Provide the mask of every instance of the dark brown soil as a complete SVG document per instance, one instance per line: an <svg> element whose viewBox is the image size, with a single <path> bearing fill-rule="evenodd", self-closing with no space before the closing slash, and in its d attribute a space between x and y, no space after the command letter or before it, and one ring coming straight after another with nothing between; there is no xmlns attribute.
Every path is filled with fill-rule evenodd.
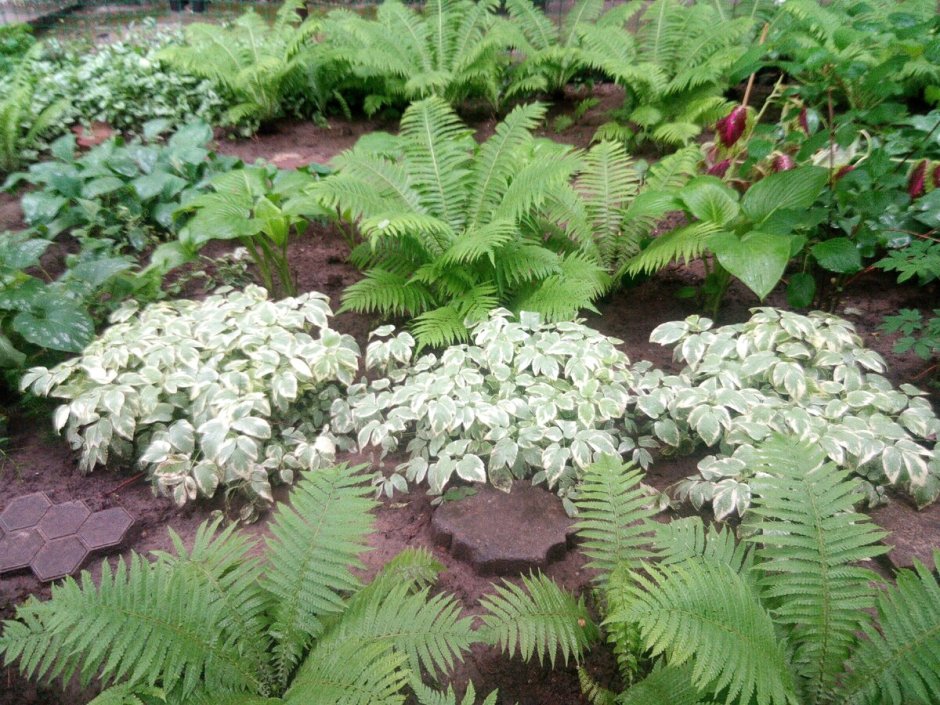
<svg viewBox="0 0 940 705"><path fill-rule="evenodd" d="M190 541L197 527L214 509L225 509L217 502L177 510L168 500L154 497L147 485L140 483L121 487L131 468L116 468L82 477L66 444L52 435L48 409L40 408L27 413L18 408L10 420L8 451L0 475L0 507L18 495L44 490L54 502L83 498L92 510L121 505L137 520L129 544L136 551L169 550L168 527ZM633 360L646 359L666 368L673 366L670 350L648 342L649 332L660 323L699 313L693 300L675 298L676 289L699 280L697 268L674 267L639 285L620 291L600 304L601 315L587 315L589 324L624 341L623 348ZM420 489L383 503L376 513L376 530L369 542L374 550L365 555L366 577L405 547L426 547L444 567L438 588L456 594L470 615L480 614L479 598L492 590L492 578L478 576L468 565L456 560L432 539L430 501ZM502 701L548 705L584 703L573 664L552 669L503 658L491 649L475 648L454 678L459 685L472 677L480 693L499 687ZM837 312L855 322L867 342L889 359L889 376L894 383L910 380L925 367L918 359L890 354L891 341L876 332L883 315L908 306L926 308L935 305L938 291L911 286L898 288L889 278L875 275L862 279L847 292ZM329 128L291 122L280 123L272 134L241 142L223 142L219 150L248 160L280 156L283 167L311 161L326 162L369 130L392 128L378 123L333 121ZM348 246L334 229L316 225L291 245L290 262L301 291L317 290L328 294L336 307L342 290L360 276L346 261ZM904 528L906 545L912 553L924 556L932 546L940 545L939 508L918 515L902 498L876 516L892 527ZM58 685L39 689L8 668L0 672L0 705L31 705L86 702L92 693L70 685L64 693ZM11 617L17 604L32 595L46 599L50 588L26 573L0 578L0 617ZM618 90L604 87L599 93L603 103L559 135L548 129L545 136L585 147L606 110L619 103ZM567 589L590 598L590 575L581 552L572 551L545 571ZM696 457L657 461L648 474L648 482L661 489L694 472ZM741 287L732 287L720 323L745 320L756 299ZM355 336L362 346L376 320L347 312L334 318L335 328ZM610 653L602 646L592 651L585 666L601 683L612 683L616 672ZM14 198L0 194L0 229L22 227L21 216ZM265 519L245 530L260 538L265 534ZM477 125L479 135L490 134L496 121L488 120ZM349 457L352 462L372 462L367 456ZM493 530L500 531L499 517L494 517ZM782 299L772 297L768 303L782 305Z"/></svg>

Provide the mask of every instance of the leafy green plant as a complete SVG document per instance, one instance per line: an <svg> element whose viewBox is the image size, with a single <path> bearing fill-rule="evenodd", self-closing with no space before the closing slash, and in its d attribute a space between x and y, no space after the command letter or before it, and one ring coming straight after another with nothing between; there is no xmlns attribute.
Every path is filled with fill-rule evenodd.
<svg viewBox="0 0 940 705"><path fill-rule="evenodd" d="M896 315L886 316L880 328L889 334L901 334L893 346L894 352L900 354L912 352L922 359L933 363L924 371L920 373L917 377L926 377L932 373L935 378L938 370L937 358L940 354L940 309L934 309L933 315L928 318L920 311L913 309L901 309Z"/></svg>
<svg viewBox="0 0 940 705"><path fill-rule="evenodd" d="M243 493L260 508L271 503L271 482L291 482L296 470L321 468L334 460L335 445L325 425L330 404L353 379L360 361L356 341L329 328L330 311L325 295L309 293L275 302L267 300L265 290L250 285L243 292L213 295L200 302L184 300L150 305L138 314L134 302L128 302L112 315L113 325L87 347L82 355L52 368L33 367L21 379L21 389L66 401L54 411L54 428L63 431L72 448L81 451L80 468L84 473L115 460L134 461L148 473L157 489L181 505L200 496L212 497L220 486Z"/></svg>
<svg viewBox="0 0 940 705"><path fill-rule="evenodd" d="M395 0L385 0L377 9L375 19L367 19L354 11L334 10L325 18L324 31L331 58L347 69L348 74L341 88L344 94L354 91L364 93L363 104L366 114L371 115L386 106L396 107L413 100L435 95L454 105L473 98L484 98L494 106L500 105L503 71L508 59L506 52L508 44L502 34L493 30L497 0L432 0L422 13Z"/></svg>
<svg viewBox="0 0 940 705"><path fill-rule="evenodd" d="M749 322L712 329L712 321L696 317L661 325L652 332L651 341L674 346L674 358L686 366L675 376L652 370L635 384L649 395L637 400L636 408L654 419L653 434L673 449L688 451L700 441L717 452L699 461L699 476L682 481L677 488L678 496L698 507L710 502L717 519L746 513L760 480L753 462L756 445L775 433L792 433L819 446L831 461L856 474L855 481L871 505L884 501L882 485L892 485L908 491L921 508L940 496L940 449L936 444L940 423L923 392L908 383L895 390L881 374L886 365L878 354L865 348L850 322L819 312L807 316L769 308L756 309Z"/></svg>
<svg viewBox="0 0 940 705"><path fill-rule="evenodd" d="M605 291L609 279L591 251L592 239L579 243L578 232L567 229L565 220L546 221L544 208L554 203L569 203L577 198L568 181L579 165L578 155L567 148L533 138L531 131L545 112L540 105L516 107L488 141L478 146L447 103L435 97L412 104L402 118L400 136L365 140L336 160L336 172L310 188L311 196L325 208L357 226L366 242L353 251L351 260L366 271L366 278L345 290L343 309L414 317L412 328L421 344L442 345L469 337L465 321L478 320L502 303L516 310L538 311L549 321L570 318Z"/></svg>
<svg viewBox="0 0 940 705"><path fill-rule="evenodd" d="M880 542L886 535L852 507L859 498L847 472L825 463L825 453L817 446L780 437L766 443L755 455L755 468L761 475L761 495L747 539L737 542L729 529L707 528L697 516L663 525L650 521L640 488L642 475L612 458L587 468L579 529L598 581L608 638L618 647L634 650L651 664L644 676L619 694L581 674L594 701L650 705L666 702L693 705L720 702L735 704L840 705L928 702L940 696L934 654L940 646L940 583L923 564L898 572L895 585L882 589L877 574L858 564L888 551Z"/></svg>
<svg viewBox="0 0 940 705"><path fill-rule="evenodd" d="M774 289L781 279L791 258L801 251L807 238L799 232L816 224L814 212L810 209L827 184L828 172L823 168L807 166L769 175L752 185L742 197L719 178L706 175L694 179L678 189L668 189L649 197L637 208L643 215L661 217L672 211L681 211L686 217L686 223L656 238L624 267L628 273L655 272L675 260L702 258L705 268L704 294L709 311L716 314L732 277L737 278L762 300Z"/></svg>
<svg viewBox="0 0 940 705"><path fill-rule="evenodd" d="M35 81L29 76L27 71L20 69L13 74L0 98L0 172L9 173L34 156L43 143L42 139L54 131L67 112L69 104L64 98L47 104L41 111L34 112L34 98L37 88ZM37 52L31 50L24 61Z"/></svg>
<svg viewBox="0 0 940 705"><path fill-rule="evenodd" d="M327 213L315 207L311 210L309 200L300 198L301 191L317 178L308 170L282 171L271 165L240 168L217 175L208 184L209 192L193 197L183 208L184 212L193 214L180 238L196 250L211 240L238 240L246 248L258 270L263 284L270 291L280 290L284 295L294 295L296 290L288 259L287 247L292 233L303 233L311 216L327 217Z"/></svg>
<svg viewBox="0 0 940 705"><path fill-rule="evenodd" d="M166 46L182 41L179 31L157 29L155 23L145 23L139 26L132 26L126 36L117 41L93 45L85 41L63 42L45 38L20 68L36 86L32 99L33 111L38 114L48 106L65 103L70 106L60 119L60 128L63 133L69 124L76 121L86 124L103 122L116 129L139 132L144 124L155 119L163 119L176 126L200 120L214 125L220 122L225 106L231 99L222 87L197 75L168 67L157 56Z"/></svg>
<svg viewBox="0 0 940 705"><path fill-rule="evenodd" d="M922 286L940 278L940 242L914 239L907 246L889 251L886 257L876 262L875 266L886 271L897 272L897 282L901 283L916 278L917 283Z"/></svg>
<svg viewBox="0 0 940 705"><path fill-rule="evenodd" d="M313 80L315 67L309 66L314 59L313 37L322 28L319 18L311 17L301 21L298 11L303 4L300 0L289 0L280 7L273 25L252 10L247 11L230 26L222 27L216 24L195 23L185 26L185 44L170 44L158 54L159 58L170 66L191 74L205 77L224 88L234 99L223 115L223 122L235 125L245 123L256 125L282 116L287 97L309 91L310 96L321 95ZM319 113L325 111L325 103L314 106Z"/></svg>
<svg viewBox="0 0 940 705"><path fill-rule="evenodd" d="M75 137L67 134L52 145L53 160L32 165L27 171L11 175L4 186L9 190L23 182L39 187L23 195L21 203L25 220L35 233L50 238L67 231L89 247L99 248L106 244L112 249L120 250L127 246L138 252L157 241L165 240L178 227L173 215L179 206L207 188L208 181L215 175L238 164L234 158L217 156L207 148L212 136L212 129L202 122L189 125L172 134L165 142L159 140L159 134L169 126L165 121L155 121L146 126L144 140L126 143L116 136L85 153L76 155Z"/></svg>
<svg viewBox="0 0 940 705"><path fill-rule="evenodd" d="M5 24L0 29L0 76L6 76L12 73L25 57L36 42L32 26L26 23Z"/></svg>
<svg viewBox="0 0 940 705"><path fill-rule="evenodd" d="M700 134L703 126L711 124L727 113L731 106L722 93L755 67L762 50L758 45L748 51L748 42L754 38L754 19L748 16L731 18L718 3L697 2L689 4L674 0L657 0L653 3L631 2L616 8L607 22L582 33L582 50L588 63L624 87L627 95L623 107L617 112L616 120L599 128L595 139L619 139L631 147L649 141L672 147L687 144ZM635 32L613 26L615 18L622 24L630 22Z"/></svg>
<svg viewBox="0 0 940 705"><path fill-rule="evenodd" d="M17 608L17 620L6 620L0 646L7 664L17 660L22 671L30 677L97 678L108 687L93 704L135 702L196 703L367 705L404 703L411 682L424 704L448 702L446 693L438 694L421 680L448 672L477 639L452 595L429 593L440 568L425 551L407 550L388 563L369 584L363 585L349 567L361 567L358 556L369 548L365 539L373 524L367 482L357 469L338 466L305 473L292 494L291 507L281 505L274 514L264 565L254 554L255 542L234 532L233 526L218 532L218 521L201 525L190 550L171 529L173 553L157 553L153 562L135 553L112 570L105 562L98 585L88 572L54 587L52 599L43 603L33 598ZM473 705L473 691L463 703Z"/></svg>
<svg viewBox="0 0 940 705"><path fill-rule="evenodd" d="M632 423L633 386L640 373L616 347L618 342L578 323L544 324L537 314L521 313L517 322L507 310L496 310L487 321L471 327L472 343L452 346L440 355L414 356L414 339L406 331L394 335L391 326L375 330L366 354L366 367L385 376L349 387L348 396L335 399L331 411L331 429L338 434L354 434L360 450L377 447L383 455L397 451L402 443L408 458L388 477L378 475L375 481L381 492L405 491L409 482L427 482L432 493L440 495L453 481L486 482L508 492L514 479L531 479L556 489L571 512L581 471L602 453L627 453L645 467L651 462L651 438Z"/></svg>

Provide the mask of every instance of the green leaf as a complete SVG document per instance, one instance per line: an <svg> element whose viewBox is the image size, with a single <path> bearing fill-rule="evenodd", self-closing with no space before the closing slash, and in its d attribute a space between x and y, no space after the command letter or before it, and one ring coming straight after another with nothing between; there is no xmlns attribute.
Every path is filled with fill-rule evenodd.
<svg viewBox="0 0 940 705"><path fill-rule="evenodd" d="M106 176L101 178L93 179L85 184L81 192L82 198L89 199L93 199L116 191L124 187L126 182L114 176Z"/></svg>
<svg viewBox="0 0 940 705"><path fill-rule="evenodd" d="M822 167L806 166L792 170L771 174L755 184L746 192L741 202L741 206L745 214L757 225L772 215L775 211L783 209L807 209L813 204L826 185L828 178L828 171Z"/></svg>
<svg viewBox="0 0 940 705"><path fill-rule="evenodd" d="M472 454L467 454L456 464L456 472L462 479L472 482L486 482L486 474L484 465L481 459L477 456Z"/></svg>
<svg viewBox="0 0 940 705"><path fill-rule="evenodd" d="M740 280L762 300L770 293L780 280L789 261L790 253L790 238L758 232L750 232L740 239L730 233L718 233L709 238L709 246L725 269Z"/></svg>
<svg viewBox="0 0 940 705"><path fill-rule="evenodd" d="M9 368L19 368L26 362L26 355L16 349L8 338L0 332L0 369Z"/></svg>
<svg viewBox="0 0 940 705"><path fill-rule="evenodd" d="M69 303L64 302L59 306L47 304L34 312L22 311L15 316L12 322L13 329L29 342L44 348L66 352L80 352L90 343L94 336L94 325L86 311Z"/></svg>
<svg viewBox="0 0 940 705"><path fill-rule="evenodd" d="M151 174L140 176L133 180L131 184L139 198L143 200L149 200L162 194L166 198L170 198L187 186L186 180L166 172L156 172Z"/></svg>
<svg viewBox="0 0 940 705"><path fill-rule="evenodd" d="M854 242L845 237L838 237L818 243L811 248L811 252L821 267L831 272L846 274L857 272L861 269L862 262L860 253Z"/></svg>
<svg viewBox="0 0 940 705"><path fill-rule="evenodd" d="M736 194L727 186L717 178L705 176L692 179L681 191L680 197L690 212L698 219L712 222L718 225L724 225L734 219L739 214L739 208L736 198Z"/></svg>
<svg viewBox="0 0 940 705"><path fill-rule="evenodd" d="M804 272L800 272L791 276L787 291L787 300L790 306L797 308L807 308L811 306L815 295L816 284L814 277L810 274Z"/></svg>
<svg viewBox="0 0 940 705"><path fill-rule="evenodd" d="M21 200L21 206L26 222L33 225L48 222L54 219L68 202L67 198L42 191L35 191L25 194Z"/></svg>

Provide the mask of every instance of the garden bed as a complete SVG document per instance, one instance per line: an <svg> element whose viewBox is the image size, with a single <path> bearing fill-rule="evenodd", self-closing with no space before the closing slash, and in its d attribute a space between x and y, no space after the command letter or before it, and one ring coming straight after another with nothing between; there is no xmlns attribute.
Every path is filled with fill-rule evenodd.
<svg viewBox="0 0 940 705"><path fill-rule="evenodd" d="M168 527L189 541L199 523L224 506L220 502L198 503L177 511L169 500L154 497L147 483L126 484L127 468L116 468L83 476L62 440L53 435L44 406L10 419L9 446L0 477L0 508L16 496L42 490L55 502L83 498L92 510L113 506L124 506L136 520L128 547L141 552L169 549ZM600 303L600 315L586 315L588 324L623 341L622 348L633 361L647 359L668 370L672 365L670 349L649 343L649 332L662 322L682 319L698 311L693 300L676 298L675 290L700 278L698 269L674 266L647 281L622 290ZM370 541L374 549L364 558L371 572L406 546L428 548L445 567L438 586L458 596L469 614L479 614L479 598L490 590L493 578L479 576L433 541L430 524L433 508L421 487L383 503L377 514L377 530ZM877 331L883 317L902 308L930 308L939 298L936 284L924 287L898 285L881 272L859 278L845 294L836 313L853 322L868 345L888 360L887 376L895 385L916 378L925 364L913 356L897 356L891 352L892 340ZM554 704L588 702L581 696L576 668L542 668L502 657L496 650L476 648L457 675L457 684L471 676L482 693L498 686L503 702ZM220 150L248 161L263 157L289 167L312 161L323 162L352 145L361 134L389 127L373 121L349 122L334 120L329 127L281 121L272 132L246 141L221 141ZM327 293L336 309L343 289L360 278L358 271L346 262L348 247L335 229L313 224L307 234L291 243L289 260L300 290ZM887 507L875 511L876 522L893 531L903 548L891 556L902 564L914 556L925 559L933 547L940 545L940 510L936 504L919 513L904 498L897 498ZM6 668L0 676L0 705L81 702L88 695L77 689L64 694L55 686L45 690L23 680L14 668ZM47 598L50 589L28 573L0 577L0 617L12 617L15 605L31 595ZM600 87L601 104L559 135L549 128L544 135L584 147L608 108L619 99L615 89ZM572 552L546 572L567 589L590 596L590 574L580 553ZM694 470L695 458L657 459L646 477L649 483L662 490ZM747 320L749 308L758 304L755 296L737 284L732 287L722 310L720 324ZM333 326L365 345L367 332L379 322L361 314L343 313L334 319ZM602 648L591 651L586 668L603 682L616 672L611 656ZM22 222L11 198L0 200L0 228L17 228ZM493 120L476 123L478 136L492 133ZM265 535L265 518L246 529L258 537ZM771 295L770 305L785 305L782 295ZM365 456L342 457L353 462L370 462ZM279 489L279 499L289 497L286 487Z"/></svg>

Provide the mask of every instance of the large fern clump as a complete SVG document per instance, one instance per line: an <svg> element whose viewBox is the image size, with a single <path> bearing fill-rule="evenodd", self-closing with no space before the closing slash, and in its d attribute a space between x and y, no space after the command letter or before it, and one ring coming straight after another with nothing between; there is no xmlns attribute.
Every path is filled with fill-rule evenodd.
<svg viewBox="0 0 940 705"><path fill-rule="evenodd" d="M614 80L626 90L625 104L618 112L618 122L607 123L598 130L598 138L618 138L632 145L648 140L670 147L686 144L699 135L703 127L713 123L727 113L731 105L722 95L733 82L734 77L749 68L759 56L759 48L748 50L749 42L753 37L755 21L750 16L734 17L719 3L685 3L678 0L658 0L652 3L630 2L615 8L605 22L582 31L582 51L588 63ZM627 27L617 27L618 21Z"/></svg>
<svg viewBox="0 0 940 705"><path fill-rule="evenodd" d="M255 542L236 532L234 525L220 531L218 521L202 523L190 548L171 530L173 553L156 552L150 560L135 553L112 568L105 562L98 582L88 572L53 587L52 598L44 603L33 597L17 608L16 618L4 621L0 650L6 665L16 663L27 678L98 680L106 688L90 705L278 705L401 705L413 693L421 705L458 705L454 690L438 691L436 685L475 643L503 644L530 653L579 658L596 633L583 603L559 592L540 575L524 581L522 587L507 583L485 602L484 628L475 631L454 597L431 589L441 568L426 551L407 549L389 562L365 585L355 576L372 524L369 481L359 468L342 465L304 473L291 495L291 505L277 507L261 561ZM475 691L470 683L460 705L475 705ZM495 692L483 704L495 705Z"/></svg>
<svg viewBox="0 0 940 705"><path fill-rule="evenodd" d="M365 271L365 279L346 290L342 303L345 309L415 318L411 326L422 344L442 345L468 338L466 321L479 320L498 305L538 312L551 321L571 318L605 291L609 280L594 251L592 238L578 239L565 223L545 219L551 205L577 199L569 181L581 164L577 151L533 138L531 131L545 113L539 104L516 107L485 142L479 146L444 99L433 97L412 104L404 114L398 137L367 138L335 160L336 173L311 186L310 193L320 204L356 225L365 242L352 252L352 261Z"/></svg>
<svg viewBox="0 0 940 705"><path fill-rule="evenodd" d="M304 4L298 0L290 0L281 5L273 25L251 9L228 26L196 22L185 27L185 43L170 45L158 54L161 60L190 74L207 78L224 87L234 102L224 114L225 123L257 125L282 116L289 99L296 104L299 96L311 103L309 111L323 113L332 93L331 87L319 63L321 53L313 39L322 26L319 19L311 17L301 21L298 11Z"/></svg>
<svg viewBox="0 0 940 705"><path fill-rule="evenodd" d="M387 0L378 7L374 20L349 10L333 10L324 21L324 42L331 56L346 73L341 86L345 95L362 94L364 111L371 115L386 106L401 106L409 101L437 95L455 105L470 99L484 99L494 107L500 104L504 69L508 61L508 44L500 32L493 31L498 0L432 0L420 11L395 0Z"/></svg>
<svg viewBox="0 0 940 705"><path fill-rule="evenodd" d="M709 528L697 517L661 524L652 521L640 484L643 475L611 457L586 469L578 529L595 569L608 641L612 643L628 687L620 694L581 671L582 685L593 703L712 705L894 705L937 702L940 697L940 671L937 666L940 637L940 582L923 564L898 572L896 585L882 588L877 575L863 564L887 550L880 542L887 535L852 507L859 498L846 472L826 463L819 447L779 436L761 446L754 463L764 479L747 538L738 542L727 528ZM546 585L540 589L542 605L557 602L559 589ZM533 609L533 599L523 599L520 606Z"/></svg>

